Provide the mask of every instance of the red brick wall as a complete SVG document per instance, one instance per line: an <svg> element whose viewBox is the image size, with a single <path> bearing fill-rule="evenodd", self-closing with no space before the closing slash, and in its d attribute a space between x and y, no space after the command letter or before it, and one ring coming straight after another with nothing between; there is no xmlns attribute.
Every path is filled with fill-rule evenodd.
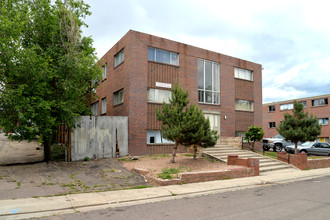
<svg viewBox="0 0 330 220"><path fill-rule="evenodd" d="M130 31L99 61L100 67L104 62L108 62L108 76L106 80L102 82L97 90L97 95L101 98L106 96L108 100L107 115L125 115L129 116L129 154L134 155L141 155L156 151L155 147L147 146L147 129L159 129L159 123L155 118L155 108L156 104L147 103L147 88L156 88L155 82L171 83L173 87L175 81L182 85L183 89L188 89L190 97L190 103L196 103L205 110L221 112L220 126L221 130L221 136L227 137L231 137L235 136L235 131L242 131L246 130L248 126L254 124L260 127L262 122L261 107L262 98L261 89L261 65L181 43L134 31ZM209 60L220 63L220 105L202 104L198 104L198 75L197 62L198 58ZM149 46L179 53L179 67L147 61L147 49ZM235 98L242 98L254 101L254 112L235 112ZM238 80L234 78L234 67L245 68L253 71L254 77L254 82L242 80ZM124 87L124 103L119 106L112 107L112 93ZM124 48L125 62L116 68L113 68L113 56L122 49Z"/></svg>
<svg viewBox="0 0 330 220"><path fill-rule="evenodd" d="M277 127L284 118L284 113L287 113L292 114L292 110L280 110L280 105L285 104L293 103L293 100L289 101L278 102L274 103L267 103L262 106L263 116L263 124L262 122L263 129L265 133L264 137L266 138L275 136L278 132L277 133L276 128L269 128L269 122L275 122ZM323 95L325 96L312 97L300 99L295 100L299 102L306 101L307 103L307 107L303 110L307 111L312 114L319 118L330 118L330 106L329 104L324 106L311 106L311 100L323 98L328 98L329 102L330 100L330 95ZM330 137L330 125L323 125L322 127L321 134L319 137ZM268 111L268 107L274 105L275 105L275 112L270 112Z"/></svg>

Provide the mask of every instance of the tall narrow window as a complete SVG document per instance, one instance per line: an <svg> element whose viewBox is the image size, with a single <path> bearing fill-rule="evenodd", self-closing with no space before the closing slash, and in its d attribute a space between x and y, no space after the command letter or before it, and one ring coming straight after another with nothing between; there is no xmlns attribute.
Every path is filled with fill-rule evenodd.
<svg viewBox="0 0 330 220"><path fill-rule="evenodd" d="M99 102L96 102L92 104L91 107L91 111L93 116L98 116L99 112Z"/></svg>
<svg viewBox="0 0 330 220"><path fill-rule="evenodd" d="M235 78L244 79L246 80L253 81L253 72L249 70L239 68L235 68Z"/></svg>
<svg viewBox="0 0 330 220"><path fill-rule="evenodd" d="M124 49L121 50L121 51L117 53L114 57L114 67L118 66L120 64L124 61Z"/></svg>
<svg viewBox="0 0 330 220"><path fill-rule="evenodd" d="M148 60L157 62L169 64L174 65L179 65L179 54L177 53L172 52L160 49L149 47L148 48Z"/></svg>
<svg viewBox="0 0 330 220"><path fill-rule="evenodd" d="M122 89L118 91L113 94L113 98L114 98L113 104L116 105L123 103L124 97L123 89Z"/></svg>
<svg viewBox="0 0 330 220"><path fill-rule="evenodd" d="M201 59L198 59L198 101L201 103L220 104L220 82L219 63Z"/></svg>
<svg viewBox="0 0 330 220"><path fill-rule="evenodd" d="M107 77L107 63L105 63L102 67L102 80L105 80Z"/></svg>
<svg viewBox="0 0 330 220"><path fill-rule="evenodd" d="M101 101L101 114L105 114L106 112L106 107L107 103L106 98L103 98Z"/></svg>

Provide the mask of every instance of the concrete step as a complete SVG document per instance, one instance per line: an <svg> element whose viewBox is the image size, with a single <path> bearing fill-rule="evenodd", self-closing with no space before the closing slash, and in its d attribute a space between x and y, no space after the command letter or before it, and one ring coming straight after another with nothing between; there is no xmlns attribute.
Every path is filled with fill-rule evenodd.
<svg viewBox="0 0 330 220"><path fill-rule="evenodd" d="M260 162L259 168L260 167L264 167L278 165L279 165L283 164L276 161L263 161L265 162Z"/></svg>
<svg viewBox="0 0 330 220"><path fill-rule="evenodd" d="M271 171L284 169L291 168L293 168L289 165L283 164L279 165L276 165L264 167L260 167L259 170L259 172L267 172Z"/></svg>

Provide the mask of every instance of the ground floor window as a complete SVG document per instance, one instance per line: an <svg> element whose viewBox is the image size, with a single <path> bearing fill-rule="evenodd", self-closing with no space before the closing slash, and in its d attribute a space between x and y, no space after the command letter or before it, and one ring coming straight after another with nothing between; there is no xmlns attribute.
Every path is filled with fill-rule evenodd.
<svg viewBox="0 0 330 220"><path fill-rule="evenodd" d="M147 133L147 144L152 144L156 143L154 144L170 143L175 143L162 137L161 131L159 130L148 130Z"/></svg>
<svg viewBox="0 0 330 220"><path fill-rule="evenodd" d="M329 137L320 137L316 139L318 140L316 141L320 142L324 142L329 143Z"/></svg>
<svg viewBox="0 0 330 220"><path fill-rule="evenodd" d="M274 122L269 122L269 128L276 128L276 123Z"/></svg>

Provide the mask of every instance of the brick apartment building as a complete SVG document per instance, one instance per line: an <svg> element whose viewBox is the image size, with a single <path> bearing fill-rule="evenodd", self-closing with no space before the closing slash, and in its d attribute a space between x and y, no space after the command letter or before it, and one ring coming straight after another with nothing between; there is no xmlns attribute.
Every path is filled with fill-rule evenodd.
<svg viewBox="0 0 330 220"><path fill-rule="evenodd" d="M328 105L328 101L330 97L330 94L325 95L296 99L296 101L301 103L305 106L305 110L319 118L319 122L322 126L321 134L318 138L318 141L325 142L329 142L330 132L329 122L330 112L330 106ZM283 101L263 104L263 129L265 133L264 137L266 138L275 136L277 133L276 128L283 119L284 117L284 113L291 113L291 109L293 109L293 104L294 100L286 100L288 101Z"/></svg>
<svg viewBox="0 0 330 220"><path fill-rule="evenodd" d="M194 103L203 109L205 114L210 120L211 126L219 132L221 138L238 136L245 132L250 125L262 126L262 65L166 39L131 30L100 59L99 64L103 70L103 76L95 93L100 99L92 103L92 111L95 115L122 116L128 116L129 126L128 142L130 155L154 154L171 152L173 143L161 137L160 124L156 119L155 108L160 109L163 101L168 102L171 92L171 88L178 82L184 90L188 89L189 93L190 103ZM184 151L183 147L179 150Z"/></svg>

